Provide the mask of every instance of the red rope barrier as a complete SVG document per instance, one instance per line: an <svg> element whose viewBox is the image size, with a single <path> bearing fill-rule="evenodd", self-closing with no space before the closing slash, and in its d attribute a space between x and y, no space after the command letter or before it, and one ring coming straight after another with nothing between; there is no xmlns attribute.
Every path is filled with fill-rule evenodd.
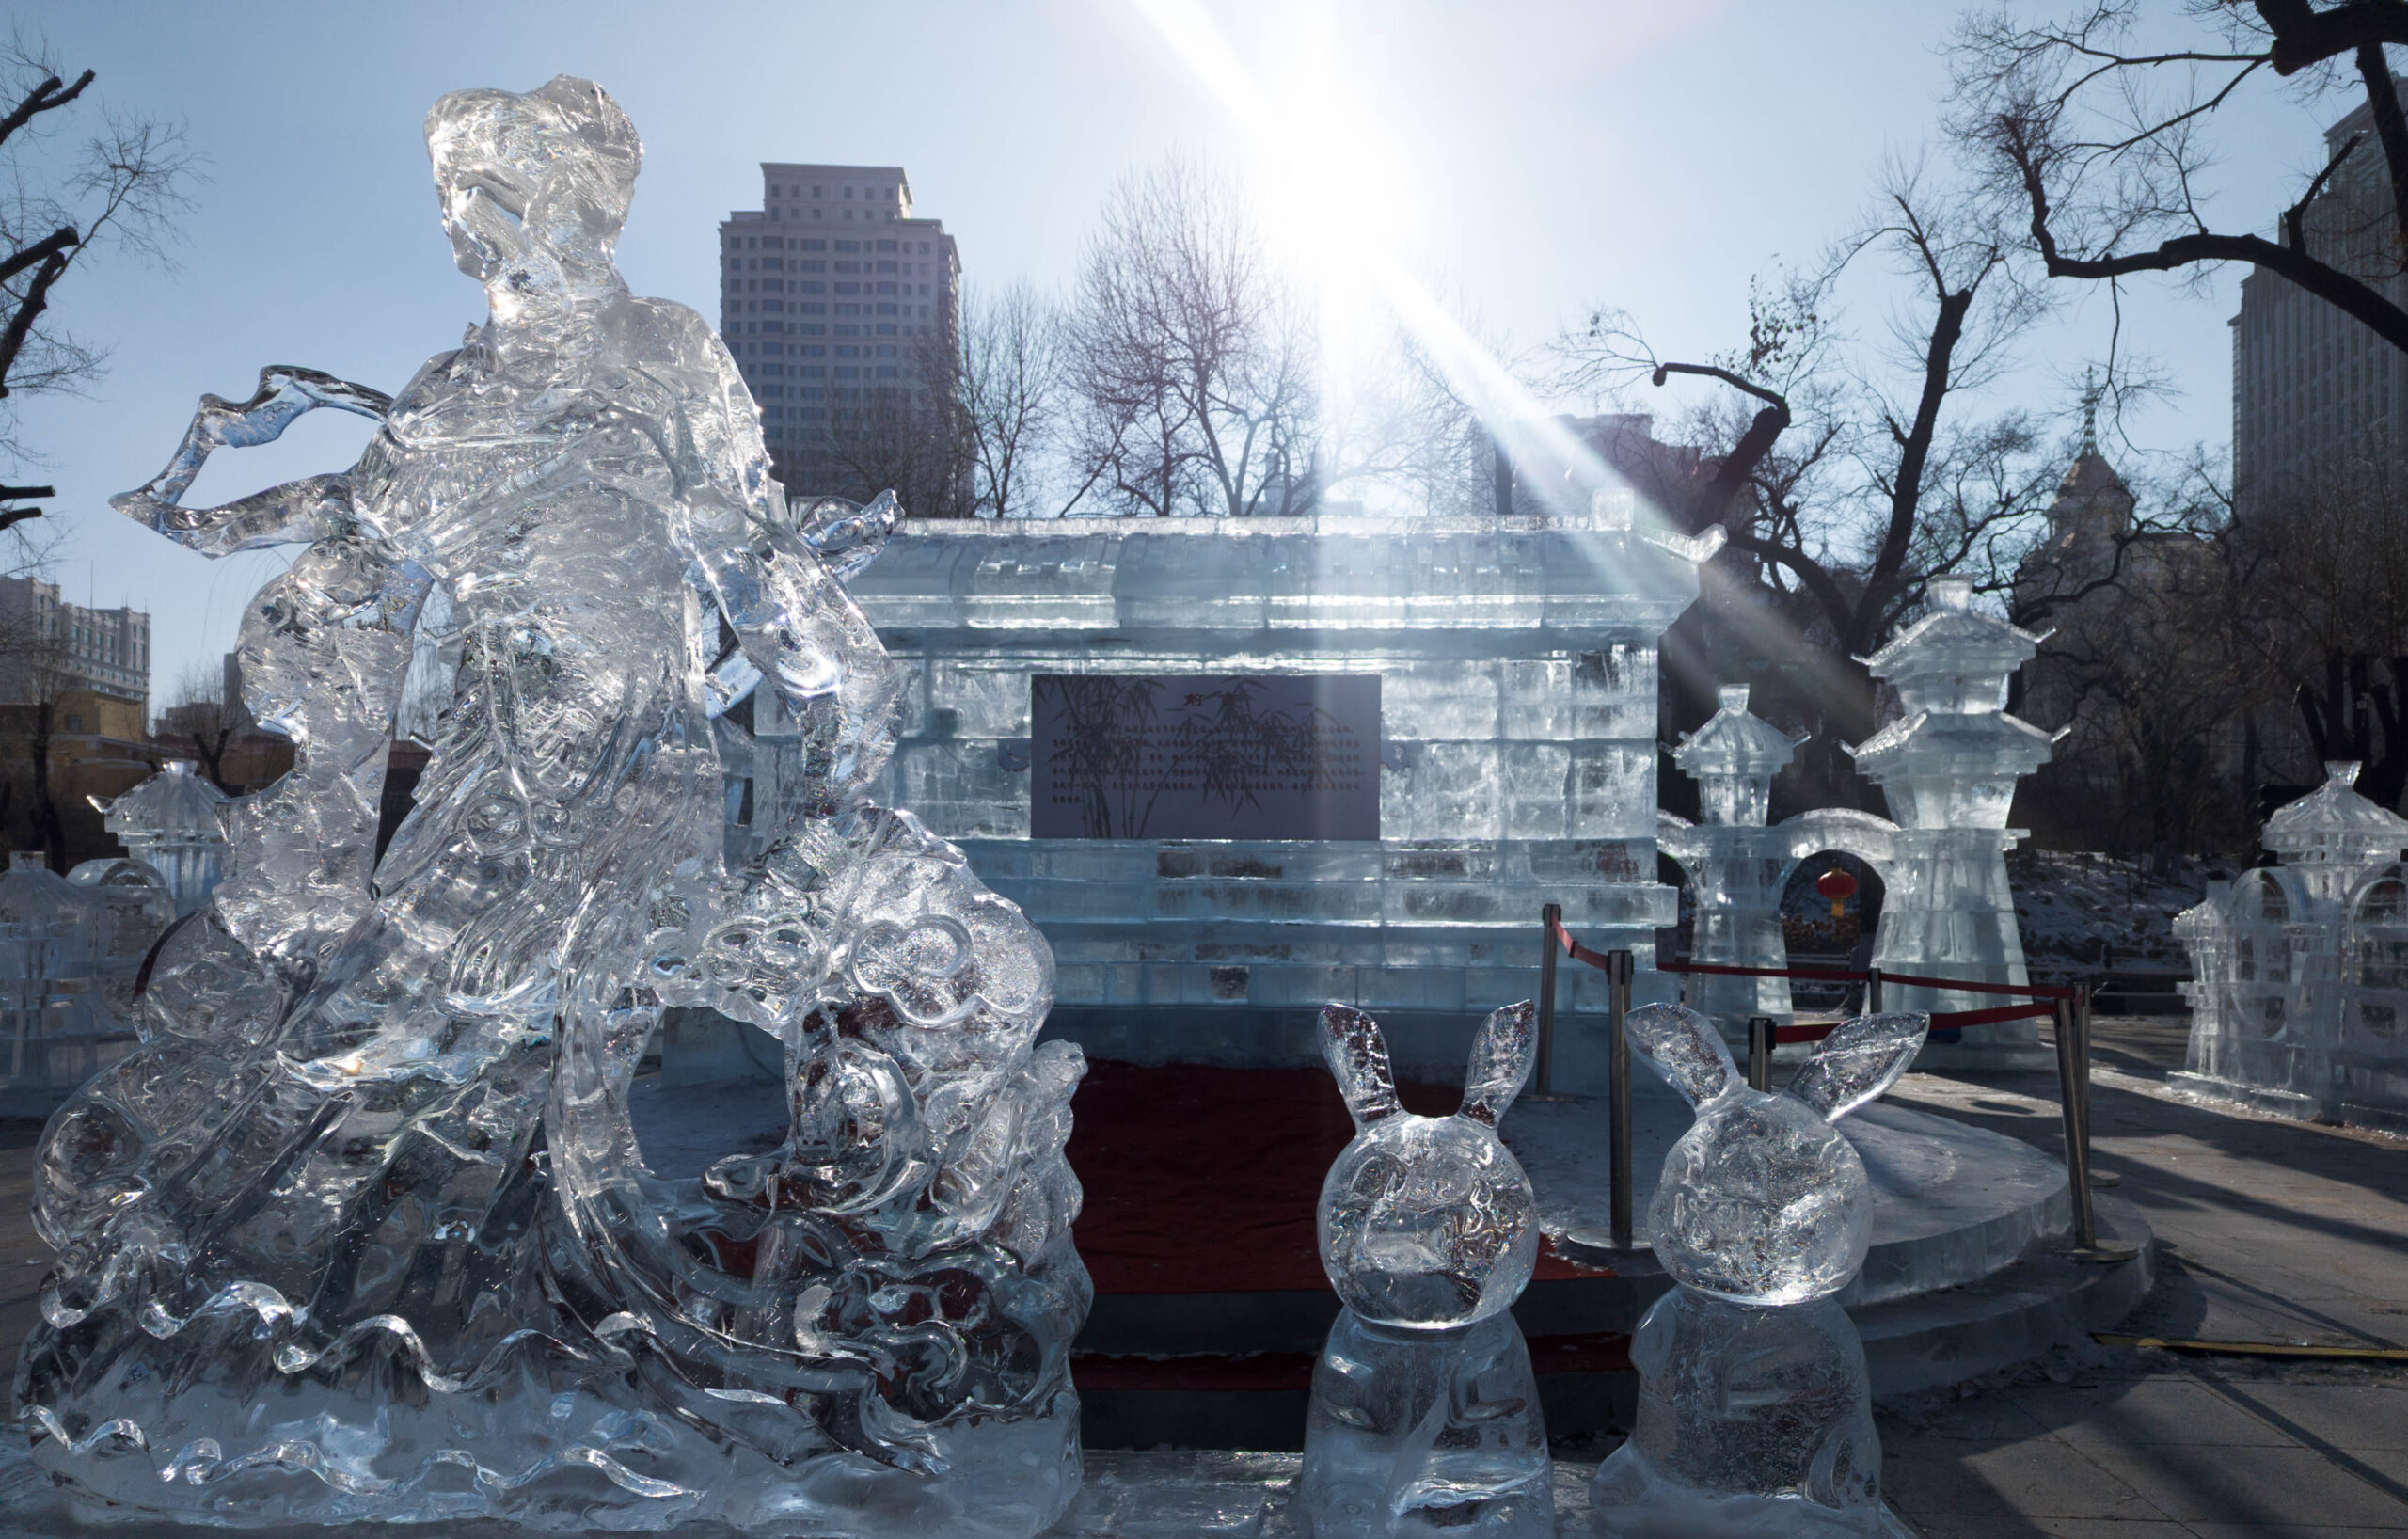
<svg viewBox="0 0 2408 1539"><path fill-rule="evenodd" d="M1884 983L2046 1000L2070 1000L2076 995L2073 989L2055 986L2020 986L1883 972ZM1656 971L1676 974L1777 977L1820 981L1864 982L1871 975L1858 971L1802 968L1760 968L1658 961ZM1934 1012L1935 1028L1941 1020L1965 1017L1958 1024L1974 1024L2051 1014L2048 1008L2027 1008L2002 1015L1995 1012ZM1608 965L1604 955L1578 944L1558 920L1552 931L1569 957L1602 970Z"/></svg>
<svg viewBox="0 0 2408 1539"><path fill-rule="evenodd" d="M2023 1006L2011 1006L1973 1011L1946 1011L1931 1012L1932 1030L1955 1030L1969 1026L1994 1023L2022 1019L2043 1019L2054 1016L2054 1004L2036 1003Z"/></svg>
<svg viewBox="0 0 2408 1539"><path fill-rule="evenodd" d="M1928 1039L1941 1042L1959 1041L1963 1028L2020 1019L2053 1016L2053 1004L2033 1004L1973 1011L1931 1012ZM1817 1022L1775 1027L1774 1045L1809 1043L1823 1040L1840 1025L1840 1022Z"/></svg>
<svg viewBox="0 0 2408 1539"><path fill-rule="evenodd" d="M2076 991L2067 987L2029 985L2018 986L1956 979L1928 977L1884 971L1882 976L1885 983L1929 987L1981 993L1999 994L2047 1000L2071 1000Z"/></svg>

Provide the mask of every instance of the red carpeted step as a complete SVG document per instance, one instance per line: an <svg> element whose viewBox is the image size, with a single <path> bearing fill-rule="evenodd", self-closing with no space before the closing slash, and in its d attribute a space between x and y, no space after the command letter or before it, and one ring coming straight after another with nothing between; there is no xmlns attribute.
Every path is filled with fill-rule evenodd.
<svg viewBox="0 0 2408 1539"><path fill-rule="evenodd" d="M1086 1195L1075 1239L1100 1294L1171 1294L1327 1290L1317 1254L1315 1216L1322 1179L1353 1134L1352 1124L1328 1073L1317 1069L1255 1070L1183 1065L1148 1067L1097 1060L1077 1095L1069 1157ZM1406 1109L1425 1115L1450 1114L1460 1103L1460 1087L1406 1083L1398 1087ZM1576 1265L1543 1246L1537 1275L1541 1279L1611 1276L1610 1271Z"/></svg>

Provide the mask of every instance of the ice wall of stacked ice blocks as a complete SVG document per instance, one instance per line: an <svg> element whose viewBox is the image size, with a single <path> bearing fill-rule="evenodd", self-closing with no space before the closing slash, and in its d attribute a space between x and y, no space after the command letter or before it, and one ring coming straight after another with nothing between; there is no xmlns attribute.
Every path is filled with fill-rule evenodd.
<svg viewBox="0 0 2408 1539"><path fill-rule="evenodd" d="M853 591L906 674L907 713L883 795L913 807L1041 925L1055 948L1064 1007L1222 1007L1303 1008L1333 999L1384 1010L1453 1012L1492 1007L1530 992L1539 907L1555 900L1590 942L1652 955L1655 927L1673 922L1673 893L1656 881L1656 645L1663 629L1695 598L1700 546L1638 532L1610 500L1589 514L1401 519L1336 515L1279 520L1127 519L907 525ZM1239 674L1377 673L1384 716L1378 842L1034 840L1029 837L1031 675ZM1562 998L1572 1011L1604 1009L1603 977L1565 973Z"/></svg>

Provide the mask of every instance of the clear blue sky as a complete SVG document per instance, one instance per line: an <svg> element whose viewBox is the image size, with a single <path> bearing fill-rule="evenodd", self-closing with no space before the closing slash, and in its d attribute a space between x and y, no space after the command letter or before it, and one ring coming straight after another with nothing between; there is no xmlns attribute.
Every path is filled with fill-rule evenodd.
<svg viewBox="0 0 2408 1539"><path fill-rule="evenodd" d="M303 363L391 390L483 315L480 293L452 268L439 230L420 133L424 111L442 91L475 85L527 89L563 71L597 79L626 106L648 148L621 263L633 287L715 313L715 225L731 209L757 205L761 160L904 164L919 206L956 232L970 282L1068 281L1099 202L1117 176L1177 148L1237 154L1216 104L1125 0L570 4L443 0L390 5L66 1L8 8L113 102L183 119L211 169L168 274L117 262L73 277L56 309L69 325L113 349L109 374L88 397L36 404L27 420L68 537L58 576L72 597L153 614L155 697L230 646L243 602L281 563L270 555L208 563L115 517L104 500L158 469L202 390L243 395L263 363ZM1354 94L1378 103L1412 195L1417 263L1474 302L1488 331L1531 344L1601 300L1634 311L1665 352L1698 355L1729 345L1744 326L1747 279L1777 255L1805 256L1849 225L1881 157L1929 139L1945 72L1935 51L1957 8L1944 0L1396 0L1335 1ZM2148 298L2127 311L2127 336L2172 367L2185 397L2130 425L2152 448L2228 436L2228 316L2237 274L2191 294ZM225 453L194 492L213 501L355 457L367 424L321 412L271 449ZM2103 342L2108 314L2090 301L2035 341L2013 389L2043 405ZM2320 113L2267 109L2231 171L2284 173L2313 153ZM1211 7L1241 55L1272 78L1301 0ZM2224 222L2263 229L2273 208L2236 199Z"/></svg>

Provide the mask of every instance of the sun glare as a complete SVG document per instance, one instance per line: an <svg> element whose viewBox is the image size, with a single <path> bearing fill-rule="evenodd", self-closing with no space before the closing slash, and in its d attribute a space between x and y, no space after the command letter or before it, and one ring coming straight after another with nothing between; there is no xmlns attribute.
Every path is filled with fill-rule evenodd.
<svg viewBox="0 0 2408 1539"><path fill-rule="evenodd" d="M1321 323L1323 387L1336 405L1367 384L1366 373L1380 366L1386 325L1399 326L1518 462L1570 467L1563 511L1583 512L1592 488L1624 486L1624 480L1484 347L1397 254L1418 248L1417 218L1426 213L1414 170L1395 151L1401 142L1352 37L1348 8L1330 0L1304 0L1284 9L1270 54L1281 62L1258 75L1198 0L1133 0L1140 13L1224 113L1245 157L1246 179L1260 199L1278 256L1312 288Z"/></svg>

